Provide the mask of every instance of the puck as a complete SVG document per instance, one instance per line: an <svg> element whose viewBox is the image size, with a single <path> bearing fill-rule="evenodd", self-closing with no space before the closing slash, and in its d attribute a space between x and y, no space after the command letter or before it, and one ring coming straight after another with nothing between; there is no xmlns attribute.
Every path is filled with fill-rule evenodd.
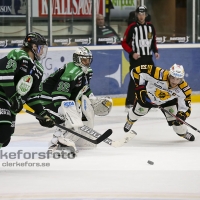
<svg viewBox="0 0 200 200"><path fill-rule="evenodd" d="M153 165L155 163L151 161L149 159L147 163L151 165Z"/></svg>

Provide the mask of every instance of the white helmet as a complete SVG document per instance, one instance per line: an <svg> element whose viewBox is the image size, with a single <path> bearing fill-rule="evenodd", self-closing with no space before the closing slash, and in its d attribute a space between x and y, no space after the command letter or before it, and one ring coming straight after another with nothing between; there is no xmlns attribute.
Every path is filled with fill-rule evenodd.
<svg viewBox="0 0 200 200"><path fill-rule="evenodd" d="M93 57L91 51L87 48L83 46L84 47L80 46L82 47L78 47L75 51L73 55L73 61L76 65L81 67L82 70L86 75L88 71L88 69L90 66L90 65L92 62ZM85 65L82 61L82 59L89 59L89 61L90 61L88 65Z"/></svg>
<svg viewBox="0 0 200 200"><path fill-rule="evenodd" d="M181 65L174 64L170 69L170 70L169 74L174 77L177 78L184 78L185 73L184 70L183 66Z"/></svg>

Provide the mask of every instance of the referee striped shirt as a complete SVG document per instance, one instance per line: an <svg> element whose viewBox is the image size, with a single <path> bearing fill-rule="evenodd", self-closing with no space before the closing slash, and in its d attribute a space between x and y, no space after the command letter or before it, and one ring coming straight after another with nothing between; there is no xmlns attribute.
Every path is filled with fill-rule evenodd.
<svg viewBox="0 0 200 200"><path fill-rule="evenodd" d="M128 26L124 34L122 45L123 49L131 55L135 54L133 53L138 53L140 56L151 55L153 51L155 53L158 52L156 41L156 34L154 26L149 22L145 22L145 24L141 24L137 22L134 22Z"/></svg>

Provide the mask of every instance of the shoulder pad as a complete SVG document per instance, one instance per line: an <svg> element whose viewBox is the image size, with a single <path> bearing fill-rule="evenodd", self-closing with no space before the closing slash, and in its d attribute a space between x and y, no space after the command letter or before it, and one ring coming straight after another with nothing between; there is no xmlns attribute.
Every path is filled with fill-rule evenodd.
<svg viewBox="0 0 200 200"><path fill-rule="evenodd" d="M23 59L31 61L31 59L26 52L20 49L15 49L11 51L10 51L8 55L7 56L8 59L18 60L22 60Z"/></svg>

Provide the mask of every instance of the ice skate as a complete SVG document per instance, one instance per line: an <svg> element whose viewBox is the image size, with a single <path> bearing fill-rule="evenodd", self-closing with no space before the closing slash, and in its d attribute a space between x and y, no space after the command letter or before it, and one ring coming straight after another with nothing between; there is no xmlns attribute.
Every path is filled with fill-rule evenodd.
<svg viewBox="0 0 200 200"><path fill-rule="evenodd" d="M125 108L125 112L128 112L130 108L131 109L133 106L134 105L126 105Z"/></svg>
<svg viewBox="0 0 200 200"><path fill-rule="evenodd" d="M194 135L190 134L192 133L187 132L184 134L178 134L179 136L184 138L189 141L194 141L195 139Z"/></svg>
<svg viewBox="0 0 200 200"><path fill-rule="evenodd" d="M66 131L61 130L63 129L57 128L54 134L53 133L53 137L50 142L48 150L49 151L52 153L54 153L56 151L61 151L59 152L66 151L71 152L77 154L78 152L78 151L74 142L71 140L67 138L64 138L64 136L66 133Z"/></svg>
<svg viewBox="0 0 200 200"><path fill-rule="evenodd" d="M127 115L127 121L124 126L124 132L126 132L130 131L132 126L134 122L131 120L130 119Z"/></svg>

